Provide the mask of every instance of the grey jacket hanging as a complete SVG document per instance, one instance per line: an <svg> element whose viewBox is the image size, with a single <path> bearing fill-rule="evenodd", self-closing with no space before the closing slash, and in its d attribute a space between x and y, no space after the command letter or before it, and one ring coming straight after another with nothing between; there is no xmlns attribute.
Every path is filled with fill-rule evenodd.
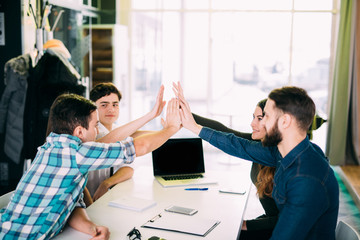
<svg viewBox="0 0 360 240"><path fill-rule="evenodd" d="M29 71L32 66L32 60L29 53L12 59L7 62L4 69L5 75L4 82L6 86L0 101L0 133L5 134L4 152L11 160L17 164L20 162L20 157L23 145L23 129L24 111L27 88L27 79L29 75Z"/></svg>

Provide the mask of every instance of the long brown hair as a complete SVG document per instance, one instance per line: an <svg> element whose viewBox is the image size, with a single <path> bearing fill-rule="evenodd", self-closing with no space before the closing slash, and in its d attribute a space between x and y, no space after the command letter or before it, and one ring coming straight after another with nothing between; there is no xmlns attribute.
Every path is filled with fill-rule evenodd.
<svg viewBox="0 0 360 240"><path fill-rule="evenodd" d="M260 165L258 165L259 169L259 171L255 185L257 189L257 193L259 197L259 198L263 198L265 196L271 197L272 192L273 188L273 182L275 171L275 167L271 167Z"/></svg>
<svg viewBox="0 0 360 240"><path fill-rule="evenodd" d="M255 184L259 198L263 198L265 196L271 197L272 192L273 188L273 182L275 170L275 167L271 167L260 165L258 165L259 169L258 175L257 176L257 180ZM262 109L262 113L264 113L264 109L267 99L263 99L256 105Z"/></svg>

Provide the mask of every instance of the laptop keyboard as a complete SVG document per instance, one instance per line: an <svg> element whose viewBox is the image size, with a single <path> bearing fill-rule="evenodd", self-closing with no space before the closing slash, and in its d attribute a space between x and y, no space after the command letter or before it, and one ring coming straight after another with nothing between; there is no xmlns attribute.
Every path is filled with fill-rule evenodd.
<svg viewBox="0 0 360 240"><path fill-rule="evenodd" d="M194 174L190 175L185 175L171 176L167 176L161 177L166 181L177 180L181 180L194 179L203 178L203 175L201 174Z"/></svg>

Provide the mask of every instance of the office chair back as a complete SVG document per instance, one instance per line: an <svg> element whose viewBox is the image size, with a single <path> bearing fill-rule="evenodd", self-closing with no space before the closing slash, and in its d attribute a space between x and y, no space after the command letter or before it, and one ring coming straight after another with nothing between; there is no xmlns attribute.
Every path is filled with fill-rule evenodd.
<svg viewBox="0 0 360 240"><path fill-rule="evenodd" d="M336 240L360 240L360 236L355 229L345 222L340 220L336 228Z"/></svg>
<svg viewBox="0 0 360 240"><path fill-rule="evenodd" d="M9 192L1 196L0 197L0 209L1 209L7 206L9 202L12 195L13 195L14 191L10 191L12 192Z"/></svg>

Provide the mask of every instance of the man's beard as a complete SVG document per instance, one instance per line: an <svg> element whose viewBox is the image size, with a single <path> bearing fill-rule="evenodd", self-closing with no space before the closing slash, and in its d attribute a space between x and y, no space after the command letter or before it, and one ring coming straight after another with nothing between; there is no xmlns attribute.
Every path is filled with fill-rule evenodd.
<svg viewBox="0 0 360 240"><path fill-rule="evenodd" d="M277 125L278 121L277 120L273 127L270 131L271 132L266 132L266 134L264 138L262 140L262 144L264 147L277 146L282 140L282 135L279 130Z"/></svg>

